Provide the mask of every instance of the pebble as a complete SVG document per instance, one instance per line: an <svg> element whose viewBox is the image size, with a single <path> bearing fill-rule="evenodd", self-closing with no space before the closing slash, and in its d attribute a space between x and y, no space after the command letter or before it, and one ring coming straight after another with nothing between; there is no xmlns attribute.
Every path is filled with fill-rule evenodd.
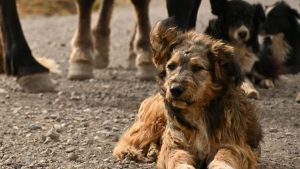
<svg viewBox="0 0 300 169"><path fill-rule="evenodd" d="M58 133L61 133L64 129L66 125L65 123L61 124L54 124L54 126L53 126Z"/></svg>
<svg viewBox="0 0 300 169"><path fill-rule="evenodd" d="M66 149L65 152L68 153L74 152L76 149L76 147L70 147Z"/></svg>
<svg viewBox="0 0 300 169"><path fill-rule="evenodd" d="M59 139L59 133L56 132L58 131L54 130L56 129L52 127L48 132L47 131L46 137L48 137L56 141L60 140Z"/></svg>
<svg viewBox="0 0 300 169"><path fill-rule="evenodd" d="M68 156L68 160L75 161L78 159L78 155L77 155L74 153L69 153Z"/></svg>
<svg viewBox="0 0 300 169"><path fill-rule="evenodd" d="M38 130L43 128L39 125L35 124L31 124L29 127L30 130Z"/></svg>
<svg viewBox="0 0 300 169"><path fill-rule="evenodd" d="M1 94L5 94L8 93L7 90L6 90L2 88L0 88L0 92Z"/></svg>
<svg viewBox="0 0 300 169"><path fill-rule="evenodd" d="M273 128L272 128L268 131L271 133L276 133L280 130Z"/></svg>

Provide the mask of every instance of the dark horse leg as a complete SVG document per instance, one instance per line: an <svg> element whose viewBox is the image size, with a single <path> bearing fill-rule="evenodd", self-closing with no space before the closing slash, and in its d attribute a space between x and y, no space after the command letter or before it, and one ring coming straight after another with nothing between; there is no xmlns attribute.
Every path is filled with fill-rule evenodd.
<svg viewBox="0 0 300 169"><path fill-rule="evenodd" d="M175 17L175 20L177 27L185 31L192 29L194 29L196 25L197 16L199 7L201 3L201 0L167 0L167 8L169 17Z"/></svg>
<svg viewBox="0 0 300 169"><path fill-rule="evenodd" d="M110 38L110 23L113 10L114 0L103 0L102 6L97 23L93 30L94 39L95 45L95 51L94 64L95 68L101 69L102 68L106 68L109 64L109 58Z"/></svg>
<svg viewBox="0 0 300 169"><path fill-rule="evenodd" d="M131 0L131 1L134 6L137 20L136 23L135 31L130 43L130 51L129 65L131 68L136 67L137 69L137 77L143 80L149 80L153 79L156 73L154 66L152 62L152 52L150 42L150 36L149 38L151 28L149 16L149 6L150 0Z"/></svg>
<svg viewBox="0 0 300 169"><path fill-rule="evenodd" d="M23 34L16 7L16 0L0 0L0 15L1 35L3 42L3 48L5 55L5 70L7 74L17 77L17 81L22 88L29 92L46 92L54 90L54 85L51 80L48 73L48 69L43 66L37 62L34 58Z"/></svg>

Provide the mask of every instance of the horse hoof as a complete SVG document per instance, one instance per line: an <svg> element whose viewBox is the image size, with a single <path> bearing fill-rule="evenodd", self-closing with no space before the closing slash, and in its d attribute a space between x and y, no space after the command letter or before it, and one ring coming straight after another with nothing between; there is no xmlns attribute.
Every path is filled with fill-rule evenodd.
<svg viewBox="0 0 300 169"><path fill-rule="evenodd" d="M137 68L137 72L136 76L141 80L150 81L150 80L154 80L155 78L156 73L156 69L155 69L153 64L146 64L142 65Z"/></svg>
<svg viewBox="0 0 300 169"><path fill-rule="evenodd" d="M37 93L50 92L54 92L55 90L55 85L51 79L48 73L36 73L38 74L34 74L23 76L17 79L17 82L21 87L23 89L27 92L32 93Z"/></svg>
<svg viewBox="0 0 300 169"><path fill-rule="evenodd" d="M109 63L109 58L108 54L102 54L102 55L97 52L97 53L94 58L94 67L97 69L103 69L108 67Z"/></svg>
<svg viewBox="0 0 300 169"><path fill-rule="evenodd" d="M73 80L84 80L93 78L93 69L92 65L85 63L70 63L68 75L68 79Z"/></svg>

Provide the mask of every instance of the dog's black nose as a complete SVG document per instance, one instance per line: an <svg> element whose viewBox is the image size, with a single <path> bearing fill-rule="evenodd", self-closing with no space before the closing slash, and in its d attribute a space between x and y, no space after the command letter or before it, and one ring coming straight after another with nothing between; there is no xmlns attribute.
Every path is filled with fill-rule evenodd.
<svg viewBox="0 0 300 169"><path fill-rule="evenodd" d="M238 34L241 39L245 39L247 35L247 32L245 31L240 31Z"/></svg>
<svg viewBox="0 0 300 169"><path fill-rule="evenodd" d="M170 91L173 97L178 97L182 95L182 94L185 90L185 88L181 86L177 85L175 85L171 87Z"/></svg>

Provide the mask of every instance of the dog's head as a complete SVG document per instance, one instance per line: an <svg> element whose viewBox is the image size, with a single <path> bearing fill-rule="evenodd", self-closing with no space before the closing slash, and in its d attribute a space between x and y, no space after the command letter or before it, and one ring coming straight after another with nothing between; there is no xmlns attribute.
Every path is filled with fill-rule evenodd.
<svg viewBox="0 0 300 169"><path fill-rule="evenodd" d="M296 11L298 10L293 9L287 4L284 2L278 2L273 5L268 7L266 7L266 20L264 24L262 25L261 30L263 33L270 34L272 35L281 33L288 34L294 32L291 30L293 30L297 29L297 25L298 25L297 19L300 19L300 14Z"/></svg>
<svg viewBox="0 0 300 169"><path fill-rule="evenodd" d="M185 108L190 105L206 99L209 101L210 97L214 97L227 88L236 86L241 80L241 74L240 69L233 56L233 48L220 41L213 40L213 39L206 35L194 33L193 31L184 33L177 30L172 21L172 17L157 23L151 33L150 37L154 55L152 60L159 71L159 78L161 89L161 93L169 103L178 108Z"/></svg>
<svg viewBox="0 0 300 169"><path fill-rule="evenodd" d="M261 23L265 20L265 17L263 7L259 4L250 4L247 2L240 0L230 0L232 1L224 0L210 0L211 3L212 13L217 16L224 33L228 35L228 40L233 42L242 44L249 41L252 38L256 36Z"/></svg>

